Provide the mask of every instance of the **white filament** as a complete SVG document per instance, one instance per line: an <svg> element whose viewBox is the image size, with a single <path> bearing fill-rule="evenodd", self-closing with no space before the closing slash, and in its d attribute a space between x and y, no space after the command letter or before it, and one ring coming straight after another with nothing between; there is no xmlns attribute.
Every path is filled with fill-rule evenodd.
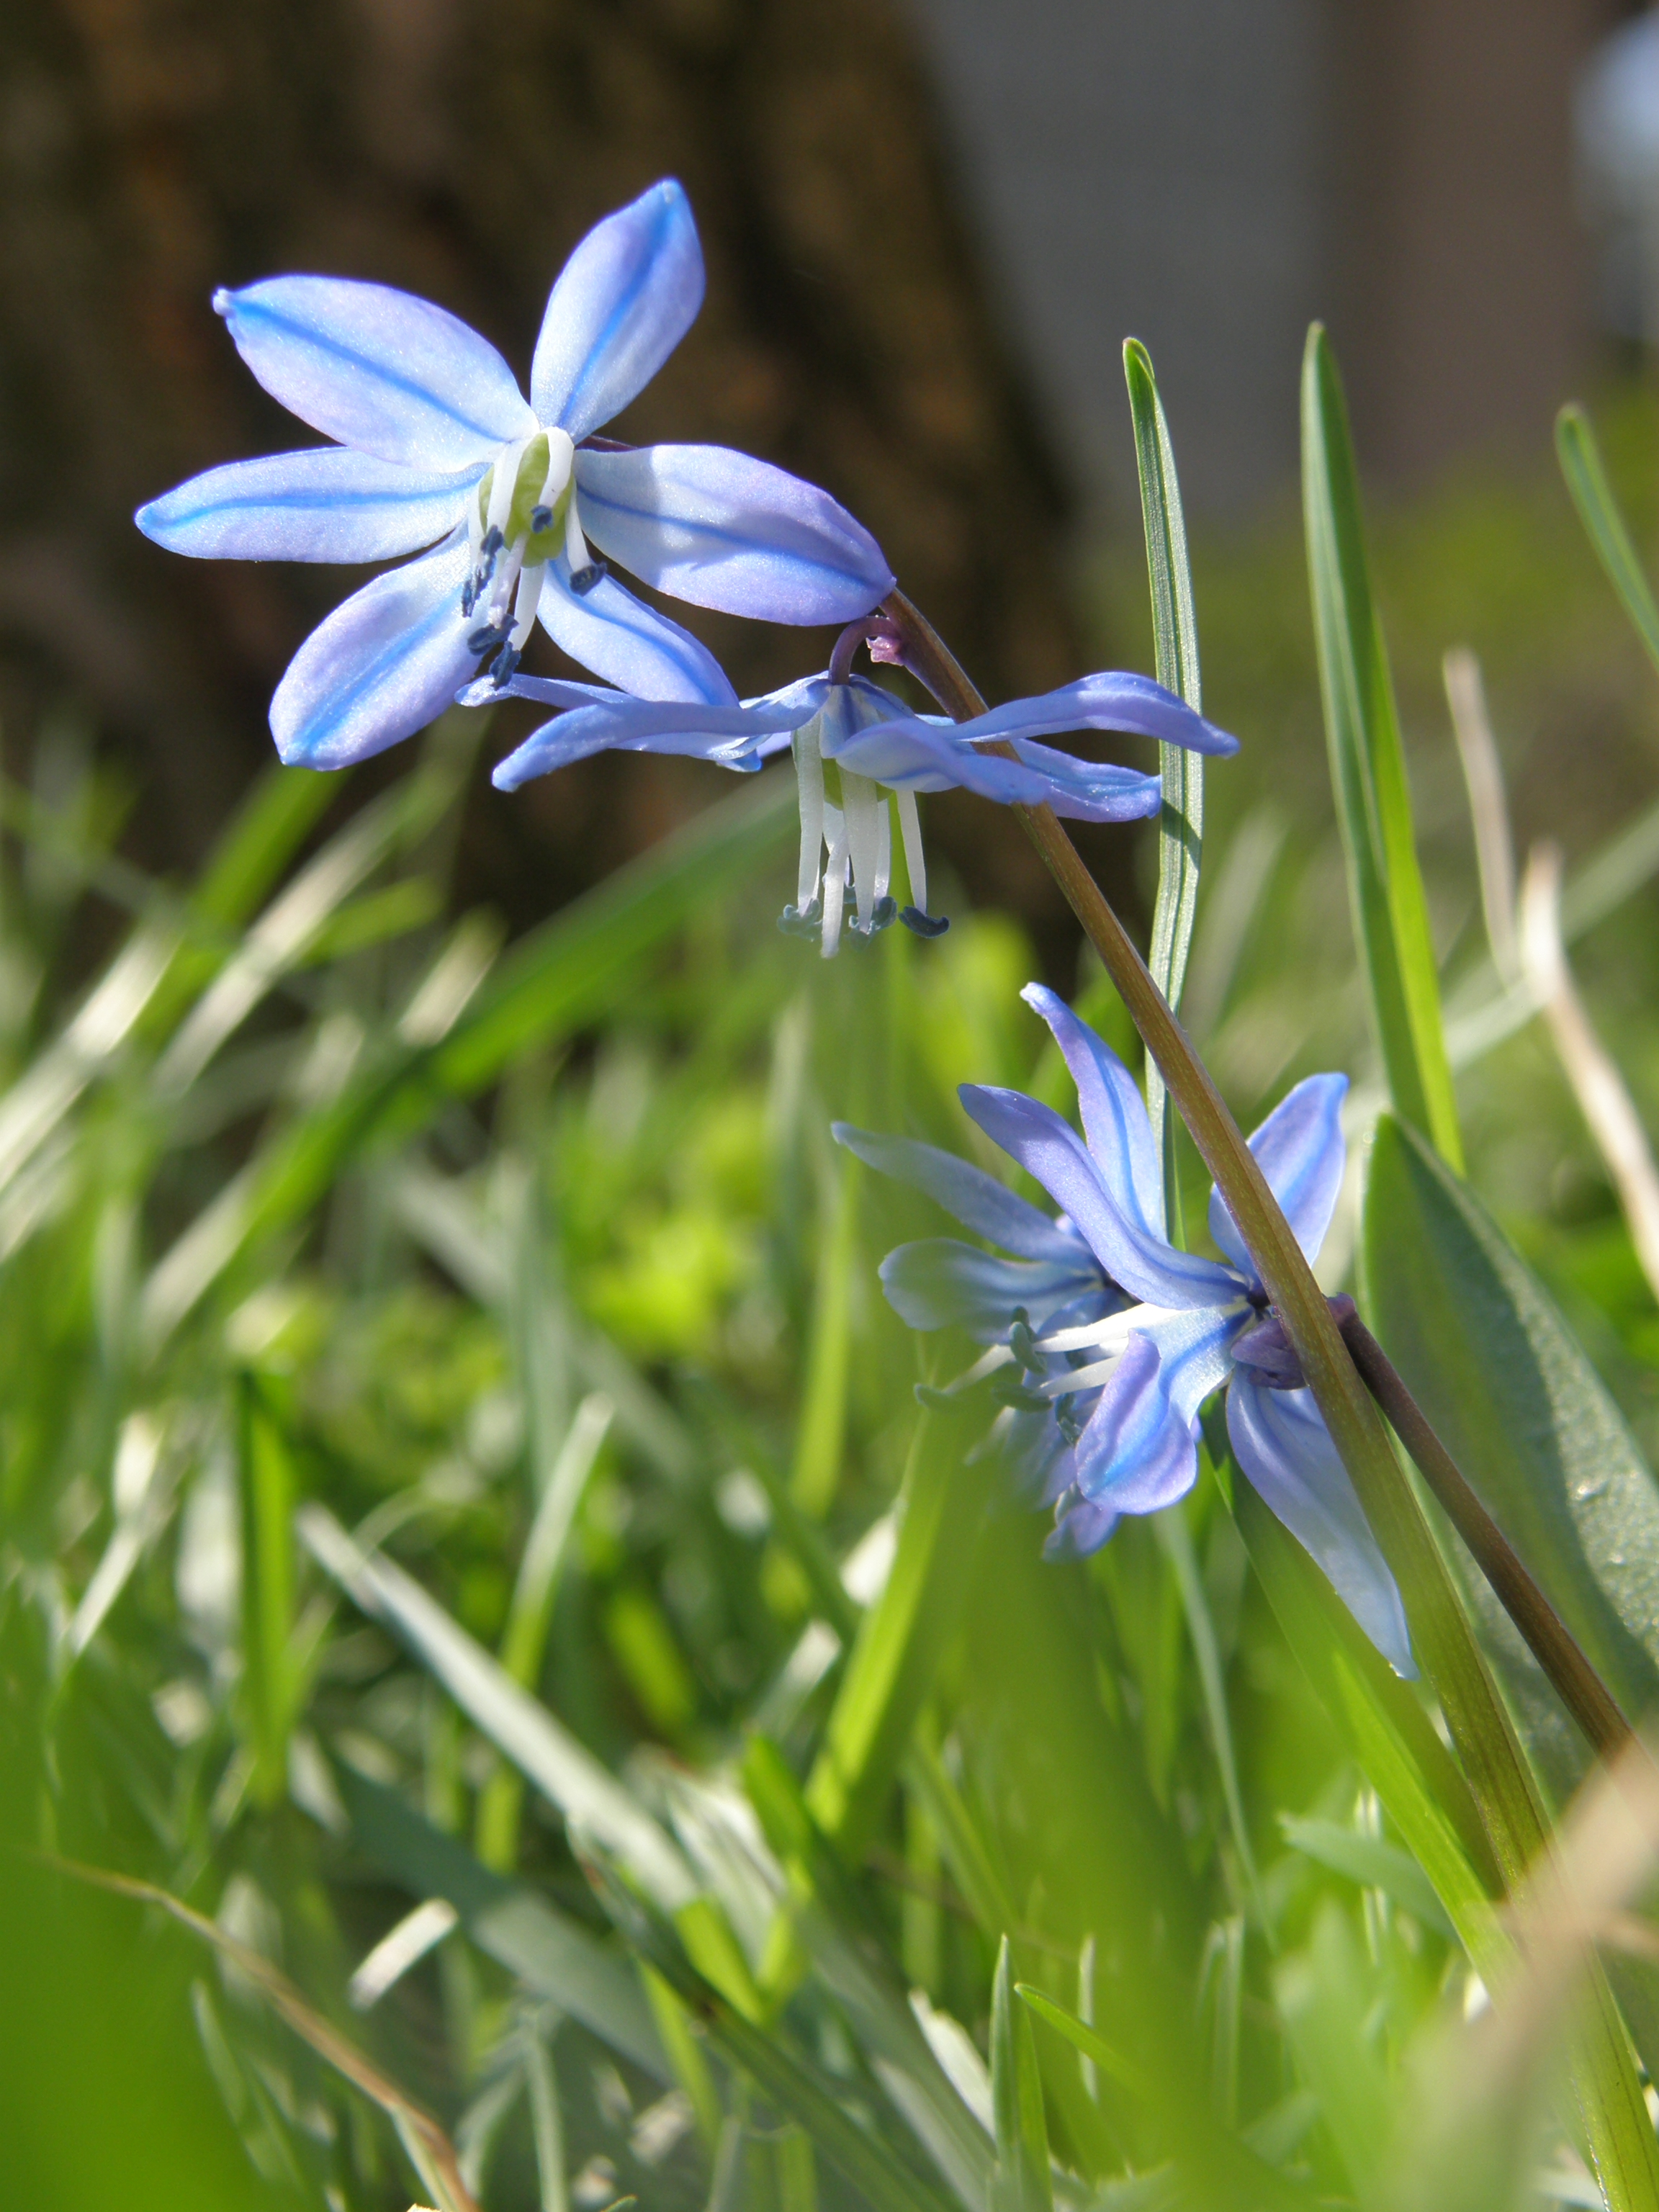
<svg viewBox="0 0 1659 2212"><path fill-rule="evenodd" d="M825 791L819 743L820 720L817 715L793 733L793 745L798 776L800 837L797 901L798 912L804 914L817 894L824 828Z"/></svg>
<svg viewBox="0 0 1659 2212"><path fill-rule="evenodd" d="M544 562L523 568L518 580L514 611L514 622L508 641L512 651L521 651L532 631L538 608L547 567Z"/></svg>
<svg viewBox="0 0 1659 2212"><path fill-rule="evenodd" d="M924 915L927 910L927 876L916 798L912 791L899 789L895 793L913 904Z"/></svg>
<svg viewBox="0 0 1659 2212"><path fill-rule="evenodd" d="M843 807L860 925L867 933L872 927L875 891L873 888L880 842L878 816L883 811L879 787L869 779L842 770Z"/></svg>

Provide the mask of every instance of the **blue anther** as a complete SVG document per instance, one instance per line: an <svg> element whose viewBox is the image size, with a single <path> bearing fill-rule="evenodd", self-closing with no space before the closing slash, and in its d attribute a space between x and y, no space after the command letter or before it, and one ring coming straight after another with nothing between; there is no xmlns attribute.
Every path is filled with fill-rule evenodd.
<svg viewBox="0 0 1659 2212"><path fill-rule="evenodd" d="M928 915L915 906L910 904L902 910L897 918L914 933L925 939L934 939L943 935L950 927L948 917Z"/></svg>
<svg viewBox="0 0 1659 2212"><path fill-rule="evenodd" d="M570 577L570 588L577 596L586 597L609 574L607 563L602 560L591 562L580 570L573 571Z"/></svg>
<svg viewBox="0 0 1659 2212"><path fill-rule="evenodd" d="M515 673L521 659L521 652L508 643L496 658L489 672L494 684L497 689L504 689Z"/></svg>
<svg viewBox="0 0 1659 2212"><path fill-rule="evenodd" d="M550 528L554 517L554 510L546 505L538 504L531 510L530 526L532 533L538 534Z"/></svg>
<svg viewBox="0 0 1659 2212"><path fill-rule="evenodd" d="M506 643L508 633L505 629L486 625L471 633L467 639L468 650L473 653L482 654Z"/></svg>

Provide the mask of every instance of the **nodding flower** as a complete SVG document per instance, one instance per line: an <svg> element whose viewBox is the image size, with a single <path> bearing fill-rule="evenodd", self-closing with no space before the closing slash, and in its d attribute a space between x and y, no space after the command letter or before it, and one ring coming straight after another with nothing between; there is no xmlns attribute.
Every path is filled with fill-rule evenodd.
<svg viewBox="0 0 1659 2212"><path fill-rule="evenodd" d="M199 557L359 563L434 549L374 580L343 602L300 647L271 700L271 728L284 762L337 769L395 744L435 718L487 653L509 678L538 618L570 658L609 683L650 698L737 702L712 655L684 630L631 595L609 571L612 562L660 592L700 605L784 623L847 623L873 607L893 584L881 550L859 523L819 489L744 453L697 444L628 448L594 434L649 382L694 320L704 292L701 245L683 188L666 179L601 222L579 244L551 289L532 362L528 401L497 349L441 307L382 285L307 275L276 276L214 297L252 374L289 410L337 443L214 468L150 502L135 518L143 533L172 550Z"/></svg>
<svg viewBox="0 0 1659 2212"><path fill-rule="evenodd" d="M883 1287L900 1317L920 1329L961 1324L989 1349L961 1381L991 1379L1003 1406L995 1424L1027 1487L1056 1512L1049 1555L1072 1558L1099 1548L1122 1515L1153 1513L1184 1497L1196 1479L1199 1409L1215 1389L1225 1388L1228 1437L1242 1474L1319 1565L1370 1639L1401 1674L1415 1674L1403 1603L1226 1204L1212 1188L1207 1224L1222 1261L1178 1249L1165 1237L1161 1159L1140 1092L1125 1065L1053 992L1033 983L1022 994L1049 1026L1077 1088L1084 1135L1046 1104L1012 1090L964 1085L959 1095L971 1119L1047 1190L1060 1211L1054 1221L989 1176L933 1147L836 1125L836 1139L873 1167L922 1188L967 1227L1015 1259L942 1237L899 1247L882 1262ZM1310 1261L1322 1243L1342 1182L1346 1151L1339 1118L1348 1079L1323 1073L1298 1083L1249 1139L1250 1148Z"/></svg>
<svg viewBox="0 0 1659 2212"><path fill-rule="evenodd" d="M1159 777L1126 767L1086 762L1035 741L1043 736L1095 729L1136 734L1220 755L1236 750L1237 742L1149 678L1125 672L1097 672L1043 696L1012 702L963 724L916 713L896 695L862 676L839 675L830 671L738 704L727 685L696 702L633 698L559 680L514 674L501 688L483 678L462 692L463 702L479 705L506 693L561 708L495 769L495 783L507 790L598 750L614 749L691 753L736 769L754 769L787 744L793 750L799 785L800 843L796 896L780 918L786 933L817 937L826 957L836 954L845 932L867 939L897 920L923 937L939 936L949 924L930 910L917 795L959 787L1002 804L1049 805L1061 816L1094 822L1120 822L1156 815L1162 801ZM891 890L896 852L902 849L910 897L902 910ZM1013 757L980 750L993 741L1008 745Z"/></svg>

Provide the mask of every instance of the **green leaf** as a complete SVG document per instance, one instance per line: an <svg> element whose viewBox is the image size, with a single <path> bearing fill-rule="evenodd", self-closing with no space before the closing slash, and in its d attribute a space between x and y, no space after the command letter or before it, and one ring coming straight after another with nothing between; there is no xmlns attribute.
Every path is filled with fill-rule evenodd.
<svg viewBox="0 0 1659 2212"><path fill-rule="evenodd" d="M1254 1566L1292 1652L1328 1714L1373 1787L1479 1968L1493 1972L1508 1951L1491 1911L1499 1886L1479 1816L1465 1781L1414 1697L1376 1652L1313 1563L1236 1468L1232 1486L1235 1516Z"/></svg>
<svg viewBox="0 0 1659 2212"><path fill-rule="evenodd" d="M242 1705L253 1759L252 1789L256 1802L269 1808L286 1793L288 1741L293 1711L293 1675L289 1647L295 1608L295 1569L292 1525L296 1486L287 1438L265 1401L264 1388L256 1378L244 1376L238 1389L238 1430L242 1552L241 1595Z"/></svg>
<svg viewBox="0 0 1659 2212"><path fill-rule="evenodd" d="M367 1614L390 1627L477 1727L574 1827L614 1850L664 1909L675 1912L696 1893L690 1869L670 1838L626 1788L409 1576L384 1556L364 1552L324 1508L311 1504L298 1515L298 1531L315 1559Z"/></svg>
<svg viewBox="0 0 1659 2212"><path fill-rule="evenodd" d="M1359 1887L1381 1890L1423 1923L1456 1940L1456 1930L1420 1866L1410 1855L1382 1839L1328 1820L1280 1814L1279 1822L1286 1841L1297 1850Z"/></svg>
<svg viewBox="0 0 1659 2212"><path fill-rule="evenodd" d="M1377 1335L1457 1462L1626 1711L1637 1717L1659 1705L1659 1490L1609 1395L1549 1297L1476 1198L1405 1124L1386 1115L1378 1123L1369 1169L1361 1257L1365 1303ZM1466 1577L1528 1746L1556 1786L1569 1788L1585 1765L1583 1747L1538 1668L1473 1567Z"/></svg>
<svg viewBox="0 0 1659 2212"><path fill-rule="evenodd" d="M860 1858L902 1759L946 1641L960 1619L996 1464L994 1454L968 1458L986 1417L983 1403L970 1400L921 1412L900 1499L900 1529L894 1563L881 1595L866 1613L848 1662L806 1792L812 1814L848 1861Z"/></svg>
<svg viewBox="0 0 1659 2212"><path fill-rule="evenodd" d="M1016 2002L1008 1939L1002 1936L993 1986L991 2040L992 2096L998 2164L992 2197L997 2212L1053 2212L1053 2196L1042 2092L1030 2016L1026 2006Z"/></svg>
<svg viewBox="0 0 1659 2212"><path fill-rule="evenodd" d="M1316 1913L1308 1949L1279 1960L1273 1978L1279 2009L1301 2074L1319 2099L1321 2112L1356 2191L1364 2191L1381 2167L1388 2138L1389 2086L1382 2063L1366 2031L1373 1990L1347 1920L1334 1899L1327 1895Z"/></svg>
<svg viewBox="0 0 1659 2212"><path fill-rule="evenodd" d="M1326 332L1317 323L1310 330L1304 360L1302 398L1304 497L1310 580L1334 792L1346 862L1355 936L1367 981L1376 1030L1393 1103L1455 1164L1462 1165L1461 1136L1442 1023L1437 976L1420 872L1392 682L1369 576L1356 466L1339 374Z"/></svg>
<svg viewBox="0 0 1659 2212"><path fill-rule="evenodd" d="M392 1790L338 1762L334 1771L356 1849L416 1899L441 1897L454 1907L471 1942L513 1973L534 1996L554 2003L655 2079L667 2083L673 2075L638 1980L627 1960L544 1898L488 1869L457 1839L435 1828Z"/></svg>
<svg viewBox="0 0 1659 2212"><path fill-rule="evenodd" d="M1593 546L1650 660L1659 668L1659 611L1634 546L1615 503L1590 420L1582 406L1575 403L1563 407L1557 417L1556 439L1559 459L1570 492Z"/></svg>
<svg viewBox="0 0 1659 2212"><path fill-rule="evenodd" d="M1126 341L1123 356L1135 444L1151 592L1157 679L1194 707L1201 710L1201 678L1184 518L1173 449L1150 355L1139 340ZM1148 962L1170 1008L1179 1010L1196 914L1203 829L1203 756L1164 742L1159 747L1163 797L1159 824L1159 872ZM1181 1205L1176 1150L1176 1126L1161 1074L1149 1057L1146 1070L1148 1108L1164 1164L1166 1218L1171 1237L1181 1242Z"/></svg>
<svg viewBox="0 0 1659 2212"><path fill-rule="evenodd" d="M1026 2006L1050 2025L1095 2065L1137 2098L1145 2098L1150 2094L1147 2076L1136 2063L1108 2041L1097 2028L1085 2022L1035 1986L1022 1983L1014 1987Z"/></svg>

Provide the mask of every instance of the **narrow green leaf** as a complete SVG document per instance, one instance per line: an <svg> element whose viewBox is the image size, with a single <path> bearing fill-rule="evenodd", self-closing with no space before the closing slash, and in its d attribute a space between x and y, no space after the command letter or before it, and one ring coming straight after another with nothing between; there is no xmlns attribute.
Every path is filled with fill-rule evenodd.
<svg viewBox="0 0 1659 2212"><path fill-rule="evenodd" d="M1456 1930L1434 1889L1414 1857L1382 1839L1328 1820L1281 1814L1279 1825L1287 1843L1297 1850L1361 1887L1380 1889L1423 1923L1456 1940Z"/></svg>
<svg viewBox="0 0 1659 2212"><path fill-rule="evenodd" d="M337 799L350 771L343 776L273 765L253 787L219 841L191 894L191 904L204 918L231 929L242 923L270 887L325 809Z"/></svg>
<svg viewBox="0 0 1659 2212"><path fill-rule="evenodd" d="M1328 1895L1316 1913L1308 1948L1279 1961L1273 1978L1278 2012L1285 2025L1300 2073L1319 2099L1321 2111L1357 2194L1365 2190L1381 2167L1389 2133L1389 2085L1381 2060L1367 2033L1366 2014L1373 2001L1373 1986L1364 1969L1355 1939L1340 1907Z"/></svg>
<svg viewBox="0 0 1659 2212"><path fill-rule="evenodd" d="M1139 340L1126 341L1123 356L1135 444L1152 601L1156 678L1196 709L1201 709L1201 679L1184 517L1173 449L1150 355ZM1196 914L1203 830L1203 757L1176 745L1160 744L1163 804L1159 824L1159 872L1151 940L1151 970L1172 1009L1179 1010ZM1176 1125L1160 1073L1149 1057L1146 1070L1147 1105L1163 1160L1167 1224L1173 1241L1182 1242L1176 1144Z"/></svg>
<svg viewBox="0 0 1659 2212"><path fill-rule="evenodd" d="M1146 2098L1151 2093L1146 2075L1135 2062L1108 2041L1097 2028L1082 2021L1042 1990L1024 1983L1015 1984L1016 1992L1028 2008L1046 2021L1096 2066L1136 2098Z"/></svg>
<svg viewBox="0 0 1659 2212"><path fill-rule="evenodd" d="M1008 1938L1002 1936L994 1982L991 2033L991 2079L998 2165L993 2198L998 2212L1054 2212L1042 2088L1027 2007L1016 2002Z"/></svg>
<svg viewBox="0 0 1659 2212"><path fill-rule="evenodd" d="M1659 668L1659 611L1641 563L1612 493L1594 429L1583 407L1574 402L1563 407L1556 420L1556 440L1559 459L1570 492L1593 546L1650 660Z"/></svg>
<svg viewBox="0 0 1659 2212"><path fill-rule="evenodd" d="M989 1454L970 1463L968 1455L983 1419L983 1407L959 1402L921 1412L901 1496L899 1541L886 1586L860 1625L806 1791L813 1815L848 1860L860 1858L904 1754L947 1638L957 1624L967 1590L994 1467Z"/></svg>
<svg viewBox="0 0 1659 2212"><path fill-rule="evenodd" d="M323 1507L311 1504L297 1517L298 1532L319 1563L368 1615L391 1628L476 1725L574 1826L614 1850L665 1911L676 1911L696 1893L690 1870L672 1841L634 1796L405 1572L380 1554L365 1553Z"/></svg>
<svg viewBox="0 0 1659 2212"><path fill-rule="evenodd" d="M627 1960L542 1897L486 1869L459 1840L433 1826L392 1790L338 1762L334 1771L356 1849L415 1899L441 1897L454 1907L471 1942L518 1978L531 1994L557 2005L629 2060L665 2084L674 2077L638 1981Z"/></svg>
<svg viewBox="0 0 1659 2212"><path fill-rule="evenodd" d="M1659 1706L1659 1488L1605 1387L1547 1294L1472 1192L1399 1120L1380 1119L1370 1161L1361 1256L1365 1304L1380 1339L1458 1463L1626 1711L1637 1718ZM1559 1788L1570 1788L1586 1762L1582 1744L1535 1664L1474 1569L1465 1576L1530 1749Z"/></svg>
<svg viewBox="0 0 1659 2212"><path fill-rule="evenodd" d="M792 1499L802 1513L821 1521L832 1505L842 1476L850 1358L854 1276L858 1257L858 1202L862 1177L861 1163L839 1150L824 1168L825 1194L821 1201L820 1257L815 1289L790 1488Z"/></svg>
<svg viewBox="0 0 1659 2212"><path fill-rule="evenodd" d="M288 1741L293 1710L289 1645L294 1620L295 1573L292 1528L296 1485L287 1441L256 1377L244 1376L238 1388L238 1454L242 1533L241 1615L242 1699L254 1765L251 1787L256 1802L268 1808L286 1793Z"/></svg>
<svg viewBox="0 0 1659 2212"><path fill-rule="evenodd" d="M1462 1165L1461 1136L1442 1023L1437 975L1420 872L1392 681L1369 575L1357 472L1339 374L1326 332L1316 323L1310 331L1304 361L1302 398L1304 495L1310 581L1334 790L1346 862L1356 940L1365 974L1383 1066L1395 1109L1427 1135L1454 1164Z"/></svg>
<svg viewBox="0 0 1659 2212"><path fill-rule="evenodd" d="M1308 1556L1284 1528L1237 1469L1232 1485L1235 1516L1254 1566L1287 1642L1327 1712L1372 1785L1477 1964L1493 1966L1503 1952L1491 1909L1499 1883L1467 1784L1412 1693L1375 1651Z"/></svg>

